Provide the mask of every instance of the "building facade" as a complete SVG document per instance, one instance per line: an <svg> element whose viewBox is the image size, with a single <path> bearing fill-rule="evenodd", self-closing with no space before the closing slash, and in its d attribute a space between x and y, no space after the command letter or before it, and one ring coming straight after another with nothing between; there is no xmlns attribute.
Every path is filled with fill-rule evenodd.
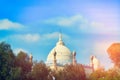
<svg viewBox="0 0 120 80"><path fill-rule="evenodd" d="M46 63L47 67L48 65L51 69L58 70L63 69L66 64L73 64L73 65L77 64L76 57L76 52L75 51L71 52L69 49L69 48L66 47L65 44L62 39L62 34L59 34L59 38L58 42L57 42L55 47L52 49L48 55ZM91 62L89 66L85 65L83 65L86 75L90 75L94 70L94 67L96 71L97 69L99 66L99 65L98 61L96 57L92 56L90 60L91 60Z"/></svg>

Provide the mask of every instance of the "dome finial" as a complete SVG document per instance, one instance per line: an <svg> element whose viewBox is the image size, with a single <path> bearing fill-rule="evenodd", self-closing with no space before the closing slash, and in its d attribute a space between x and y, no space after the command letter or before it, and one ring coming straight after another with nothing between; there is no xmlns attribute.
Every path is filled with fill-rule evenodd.
<svg viewBox="0 0 120 80"><path fill-rule="evenodd" d="M59 33L59 41L62 41L62 32L60 28Z"/></svg>
<svg viewBox="0 0 120 80"><path fill-rule="evenodd" d="M59 33L59 41L62 41L62 35L63 34Z"/></svg>
<svg viewBox="0 0 120 80"><path fill-rule="evenodd" d="M62 40L62 35L63 34L59 33L59 39L56 45L64 45L64 42Z"/></svg>

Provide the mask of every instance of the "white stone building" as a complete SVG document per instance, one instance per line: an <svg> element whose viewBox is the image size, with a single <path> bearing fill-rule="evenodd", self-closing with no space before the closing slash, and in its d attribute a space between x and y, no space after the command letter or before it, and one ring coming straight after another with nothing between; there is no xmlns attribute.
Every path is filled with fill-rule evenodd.
<svg viewBox="0 0 120 80"><path fill-rule="evenodd" d="M52 49L48 55L46 63L48 67L49 66L51 67L49 68L56 70L63 69L65 64L74 64L72 65L77 64L76 61L76 57L75 59L76 55L76 53L74 50L73 53L69 50L70 49L66 47L65 44L62 39L62 35L60 34L59 33L59 38L58 42L57 42L55 47ZM96 57L92 57L91 59L91 63L89 64L92 64L88 66L84 65L83 65L86 75L90 75L95 69L96 71L98 67L99 69L99 62Z"/></svg>

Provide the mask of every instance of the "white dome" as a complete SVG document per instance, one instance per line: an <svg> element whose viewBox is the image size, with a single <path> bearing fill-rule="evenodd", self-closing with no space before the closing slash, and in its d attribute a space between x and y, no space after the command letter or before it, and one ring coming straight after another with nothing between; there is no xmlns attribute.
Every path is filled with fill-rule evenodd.
<svg viewBox="0 0 120 80"><path fill-rule="evenodd" d="M47 63L46 61L47 65L51 66L52 64L53 66L54 54L55 52L56 54L57 66L64 66L66 64L71 64L72 62L72 54L69 49L65 46L62 40L62 38L60 35L59 40L56 45L50 52L48 55L47 59Z"/></svg>

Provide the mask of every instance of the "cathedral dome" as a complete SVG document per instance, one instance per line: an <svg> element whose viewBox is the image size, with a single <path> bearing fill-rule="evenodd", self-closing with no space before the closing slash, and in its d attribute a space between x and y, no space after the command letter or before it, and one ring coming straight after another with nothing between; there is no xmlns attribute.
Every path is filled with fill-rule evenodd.
<svg viewBox="0 0 120 80"><path fill-rule="evenodd" d="M48 55L47 59L47 63L46 61L47 65L51 66L52 64L53 66L54 54L55 52L56 54L57 66L64 66L66 64L71 64L72 62L72 54L68 48L67 48L62 40L62 36L60 33L59 37L59 41L55 44L57 45L52 49Z"/></svg>

